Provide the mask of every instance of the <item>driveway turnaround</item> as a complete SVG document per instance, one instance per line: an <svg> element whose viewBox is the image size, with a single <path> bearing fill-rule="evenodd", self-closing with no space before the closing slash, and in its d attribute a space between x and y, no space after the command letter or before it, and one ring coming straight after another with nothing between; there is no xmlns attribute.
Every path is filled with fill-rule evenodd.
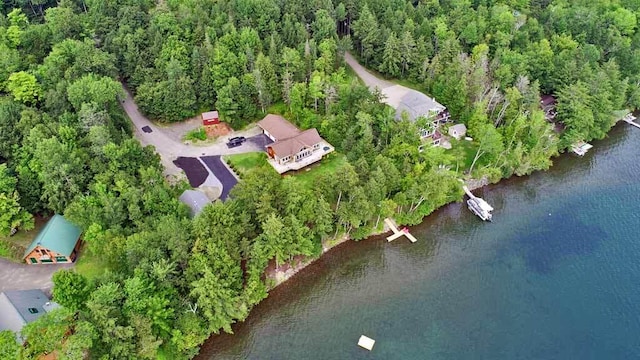
<svg viewBox="0 0 640 360"><path fill-rule="evenodd" d="M241 131L234 131L226 137L209 144L187 144L179 141L175 132L170 130L165 131L145 117L139 110L130 93L123 83L123 88L125 95L122 105L133 125L134 134L143 146L151 145L160 156L166 175L174 175L179 174L181 169L185 172L192 187L202 186L217 187L222 183L224 188L222 198L225 199L229 191L237 181L220 160L209 160L212 165L207 165L211 170L204 169L197 158L224 155L264 151L265 145L271 142L269 138L262 134L260 129L256 127ZM225 141L234 136L245 136L248 140L240 146L228 148ZM226 177L224 181L216 178L219 174ZM196 125L191 123L181 128L190 128Z"/></svg>
<svg viewBox="0 0 640 360"><path fill-rule="evenodd" d="M188 179L191 186L195 188L201 186L205 181L209 175L209 173L207 170L197 158L189 157L179 157L172 162L184 171Z"/></svg>
<svg viewBox="0 0 640 360"><path fill-rule="evenodd" d="M0 291L11 290L17 290L40 289L46 292L53 287L52 278L53 273L58 270L72 267L74 264L49 264L31 265L15 263L5 259L0 259Z"/></svg>
<svg viewBox="0 0 640 360"><path fill-rule="evenodd" d="M201 157L201 159L221 183L223 188L220 197L221 200L226 200L230 191L238 182L236 178L229 170L226 165L222 162L221 158L218 154L217 156L205 156Z"/></svg>

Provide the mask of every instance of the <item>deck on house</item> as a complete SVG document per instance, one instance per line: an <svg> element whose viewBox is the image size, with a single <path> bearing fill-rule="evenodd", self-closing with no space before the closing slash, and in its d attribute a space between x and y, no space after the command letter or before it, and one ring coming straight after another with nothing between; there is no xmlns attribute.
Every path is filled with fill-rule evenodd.
<svg viewBox="0 0 640 360"><path fill-rule="evenodd" d="M333 146L326 142L322 142L320 148L307 157L297 161L293 161L283 164L278 163L277 161L272 158L268 158L268 163L280 174L287 173L285 172L299 170L314 163L319 161L326 155L334 151L335 149Z"/></svg>

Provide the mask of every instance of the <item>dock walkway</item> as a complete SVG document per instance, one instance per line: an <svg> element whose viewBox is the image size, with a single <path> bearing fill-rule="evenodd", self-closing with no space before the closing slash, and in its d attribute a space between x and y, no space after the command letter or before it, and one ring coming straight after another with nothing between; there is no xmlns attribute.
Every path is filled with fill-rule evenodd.
<svg viewBox="0 0 640 360"><path fill-rule="evenodd" d="M637 118L630 113L621 119L621 120L628 123L629 124L640 129L640 124L639 124L633 121Z"/></svg>
<svg viewBox="0 0 640 360"><path fill-rule="evenodd" d="M399 230L396 225L391 219L387 218L383 221L387 224L394 234L388 237L387 236L387 241L390 242L400 237L405 236L413 243L417 242L417 239L411 234L409 232L407 228L403 228L402 230Z"/></svg>

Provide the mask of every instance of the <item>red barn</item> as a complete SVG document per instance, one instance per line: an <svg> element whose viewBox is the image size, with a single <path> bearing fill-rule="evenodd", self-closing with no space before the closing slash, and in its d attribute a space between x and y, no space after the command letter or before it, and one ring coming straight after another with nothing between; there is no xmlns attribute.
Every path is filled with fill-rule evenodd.
<svg viewBox="0 0 640 360"><path fill-rule="evenodd" d="M204 126L214 125L220 123L219 118L218 112L216 111L210 111L212 112L208 112L202 113L202 121Z"/></svg>

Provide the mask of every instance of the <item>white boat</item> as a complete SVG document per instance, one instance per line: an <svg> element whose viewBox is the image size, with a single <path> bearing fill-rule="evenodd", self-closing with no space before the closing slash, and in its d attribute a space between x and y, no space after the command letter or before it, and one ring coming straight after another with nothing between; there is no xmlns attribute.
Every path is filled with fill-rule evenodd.
<svg viewBox="0 0 640 360"><path fill-rule="evenodd" d="M462 188L469 197L467 201L468 208L476 215L485 221L492 221L492 215L491 211L494 210L492 206L487 203L484 199L477 197L473 195L466 185Z"/></svg>
<svg viewBox="0 0 640 360"><path fill-rule="evenodd" d="M468 199L467 202L468 208L476 215L485 221L492 221L492 215L491 211L495 210L482 198L474 197Z"/></svg>

